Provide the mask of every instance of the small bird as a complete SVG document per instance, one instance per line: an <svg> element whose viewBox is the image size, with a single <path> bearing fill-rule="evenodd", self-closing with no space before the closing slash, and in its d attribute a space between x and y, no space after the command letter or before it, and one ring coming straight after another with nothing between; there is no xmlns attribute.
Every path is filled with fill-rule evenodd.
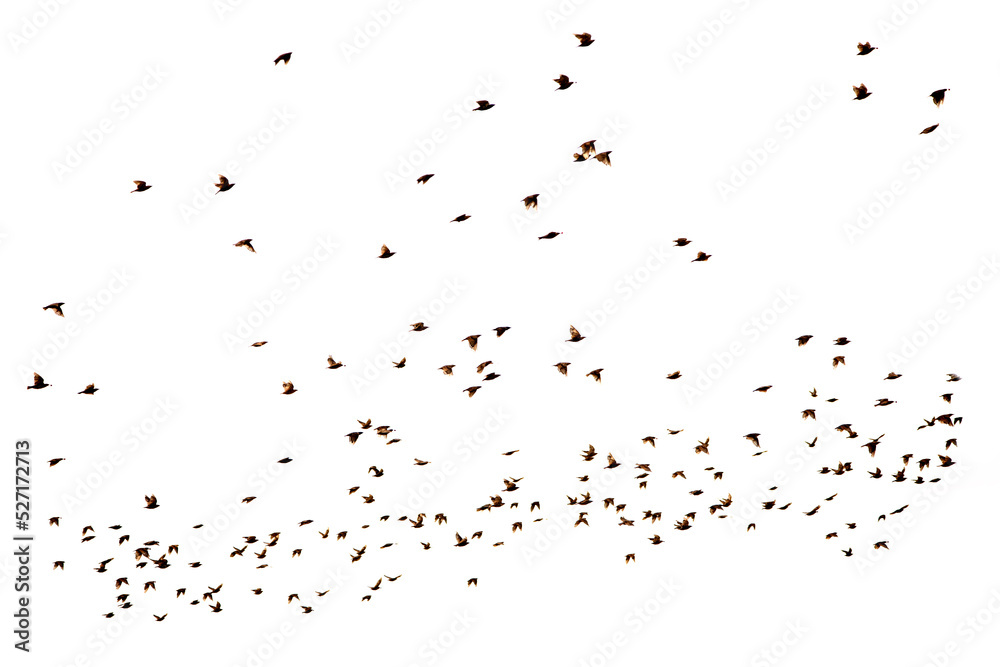
<svg viewBox="0 0 1000 667"><path fill-rule="evenodd" d="M570 334L570 338L564 342L578 342L584 339L586 337L581 335L575 327L571 325L569 328Z"/></svg>
<svg viewBox="0 0 1000 667"><path fill-rule="evenodd" d="M758 388L752 391L756 392L765 393L773 386L769 385L765 385L765 386L758 387Z"/></svg>
<svg viewBox="0 0 1000 667"><path fill-rule="evenodd" d="M683 247L691 243L691 241L685 237L681 237L673 240L675 247Z"/></svg>
<svg viewBox="0 0 1000 667"><path fill-rule="evenodd" d="M235 247L246 247L249 251L254 253L256 252L251 243L252 239L243 239L234 244Z"/></svg>
<svg viewBox="0 0 1000 667"><path fill-rule="evenodd" d="M57 316L64 317L64 314L62 310L61 306L65 305L64 302L56 302L43 307L43 311L51 309Z"/></svg>
<svg viewBox="0 0 1000 667"><path fill-rule="evenodd" d="M88 384L83 391L78 392L78 394L90 395L94 395L99 389L93 384Z"/></svg>
<svg viewBox="0 0 1000 667"><path fill-rule="evenodd" d="M848 345L851 341L845 337L839 337L839 338L833 340L834 345L841 346Z"/></svg>
<svg viewBox="0 0 1000 667"><path fill-rule="evenodd" d="M462 222L470 218L471 218L471 216L466 214L461 214L455 218L450 221L451 222Z"/></svg>
<svg viewBox="0 0 1000 667"><path fill-rule="evenodd" d="M707 261L712 255L706 253L702 251L699 251L695 259L691 260L693 262L703 261Z"/></svg>
<svg viewBox="0 0 1000 667"><path fill-rule="evenodd" d="M405 367L406 362L406 358L404 357L398 362L392 362L394 366L395 367L400 369Z"/></svg>
<svg viewBox="0 0 1000 667"><path fill-rule="evenodd" d="M387 246L383 244L381 248L381 254L377 257L382 259L388 258L397 253L389 250Z"/></svg>
<svg viewBox="0 0 1000 667"><path fill-rule="evenodd" d="M593 377L596 382L601 383L601 372L605 369L599 368L592 371L585 376L588 377Z"/></svg>
<svg viewBox="0 0 1000 667"><path fill-rule="evenodd" d="M596 154L593 159L595 159L599 162L609 167L611 166L610 154L614 152L609 150Z"/></svg>
<svg viewBox="0 0 1000 667"><path fill-rule="evenodd" d="M589 33L583 33L579 34L573 34L580 42L579 47L586 47L591 45L595 41Z"/></svg>
<svg viewBox="0 0 1000 667"><path fill-rule="evenodd" d="M332 356L328 356L327 361L328 365L328 369L338 369L346 365L341 362L335 361Z"/></svg>
<svg viewBox="0 0 1000 667"><path fill-rule="evenodd" d="M504 333L510 329L510 327L502 326L493 329L496 333L497 338L501 337Z"/></svg>
<svg viewBox="0 0 1000 667"><path fill-rule="evenodd" d="M538 237L539 240L547 240L556 238L556 237L564 232L560 232L551 231L543 236Z"/></svg>
<svg viewBox="0 0 1000 667"><path fill-rule="evenodd" d="M267 341L259 341L251 344L251 347L253 347L257 348L267 344Z"/></svg>
<svg viewBox="0 0 1000 667"><path fill-rule="evenodd" d="M683 376L682 375L680 371L674 371L666 376L666 379L674 380L679 378Z"/></svg>
<svg viewBox="0 0 1000 667"><path fill-rule="evenodd" d="M285 395L289 395L298 391L294 387L293 382L282 382L283 389L282 394Z"/></svg>
<svg viewBox="0 0 1000 667"><path fill-rule="evenodd" d="M797 337L796 339L798 343L798 346L802 346L806 345L813 336L811 335L805 335Z"/></svg>
<svg viewBox="0 0 1000 667"><path fill-rule="evenodd" d="M856 55L861 55L861 56L869 54L873 51L879 47L872 47L870 42L861 43L859 42L857 46L859 53Z"/></svg>
<svg viewBox="0 0 1000 667"><path fill-rule="evenodd" d="M538 204L538 200L539 194L535 193L527 196L521 200L523 202L526 209L529 210L533 208L537 208Z"/></svg>
<svg viewBox="0 0 1000 667"><path fill-rule="evenodd" d="M936 107L940 107L944 100L946 91L948 91L951 89L940 89L933 92L929 95L932 99L932 101Z"/></svg>
<svg viewBox="0 0 1000 667"><path fill-rule="evenodd" d="M60 462L66 460L65 458L55 458L48 461L50 467L57 465ZM56 525L58 525L58 521L57 520Z"/></svg>
<svg viewBox="0 0 1000 667"><path fill-rule="evenodd" d="M156 495L151 495L147 496L144 496L146 504L146 509L155 509L161 506L157 502Z"/></svg>
<svg viewBox="0 0 1000 667"><path fill-rule="evenodd" d="M586 141L580 145L581 155L585 158L593 154L597 154L596 147L596 139Z"/></svg>
<svg viewBox="0 0 1000 667"><path fill-rule="evenodd" d="M145 182L146 181L136 180L132 182L137 186L131 193L138 192L143 192L153 187Z"/></svg>
<svg viewBox="0 0 1000 667"><path fill-rule="evenodd" d="M425 184L435 175L433 174L426 174L416 179L418 184Z"/></svg>
<svg viewBox="0 0 1000 667"><path fill-rule="evenodd" d="M840 365L846 365L846 361L844 356L835 356L832 362L833 368L837 368Z"/></svg>
<svg viewBox="0 0 1000 667"><path fill-rule="evenodd" d="M52 385L45 383L44 379L37 372L33 374L33 384L28 386L27 389L41 389Z"/></svg>
<svg viewBox="0 0 1000 667"><path fill-rule="evenodd" d="M288 52L280 55L274 60L274 64L277 65L282 62L287 65L289 63L292 53Z"/></svg>
<svg viewBox="0 0 1000 667"><path fill-rule="evenodd" d="M559 77L553 80L555 82L558 84L558 88L555 90L564 90L568 88L576 82L570 81L568 76L562 73Z"/></svg>
<svg viewBox="0 0 1000 667"><path fill-rule="evenodd" d="M467 388L462 391L467 392L469 397L473 397L478 390L481 389L481 386L471 386Z"/></svg>
<svg viewBox="0 0 1000 667"><path fill-rule="evenodd" d="M480 100L476 102L478 106L472 110L475 111L484 111L494 107L495 105L491 103L487 100Z"/></svg>
<svg viewBox="0 0 1000 667"><path fill-rule="evenodd" d="M420 322L411 324L411 331L416 332L424 331L429 328L422 322Z"/></svg>
<svg viewBox="0 0 1000 667"><path fill-rule="evenodd" d="M478 340L481 335L471 335L461 340L464 342L467 342L472 350L475 351L477 350Z"/></svg>
<svg viewBox="0 0 1000 667"><path fill-rule="evenodd" d="M553 365L559 372L565 376L569 375L568 374L568 367L571 362L560 362Z"/></svg>
<svg viewBox="0 0 1000 667"><path fill-rule="evenodd" d="M438 369L442 371L444 375L453 375L453 369L455 365L451 364L452 365L447 365L443 366Z"/></svg>
<svg viewBox="0 0 1000 667"><path fill-rule="evenodd" d="M231 183L228 178L220 174L219 175L219 183L214 184L218 189L216 195L221 192L227 191L234 187L236 183Z"/></svg>
<svg viewBox="0 0 1000 667"><path fill-rule="evenodd" d="M919 134L923 135L924 134L928 134L936 130L939 125L938 123L935 124L926 128L922 130Z"/></svg>
<svg viewBox="0 0 1000 667"><path fill-rule="evenodd" d="M858 86L852 86L853 90L856 96L854 99L857 100L863 100L871 95L866 86L863 83Z"/></svg>

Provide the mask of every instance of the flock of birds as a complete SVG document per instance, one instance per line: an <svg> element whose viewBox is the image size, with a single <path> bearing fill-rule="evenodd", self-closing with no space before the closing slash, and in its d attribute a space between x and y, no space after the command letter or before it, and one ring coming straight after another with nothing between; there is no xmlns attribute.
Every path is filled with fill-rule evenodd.
<svg viewBox="0 0 1000 667"><path fill-rule="evenodd" d="M128 575L134 570L152 571L177 566L198 569L203 565L200 561L181 563L180 544L161 544L160 539L149 539L133 545L131 531L142 532L143 526L128 527L115 524L107 527L111 540L98 543L103 551L93 571L114 579L114 603L120 609L132 608L132 586ZM233 560L256 562L255 568L280 567L312 547L308 541L346 541L371 525L335 530L310 518L302 518L295 527L281 526L276 530L243 536L241 545L232 546L229 556ZM567 504L576 515L572 527L591 526L591 505L599 502L620 528L635 528L638 522L649 521L648 546L662 545L665 539L653 528L662 518L664 511L649 507L638 509L635 504L611 497L596 499L586 487L575 495L567 495ZM946 437L941 450L920 455L905 453L892 460L902 460L898 471L884 473L879 465L867 473L874 480L888 479L893 483L933 484L941 480L930 471L956 464L948 451L957 445L957 438ZM474 511L520 510L521 477L504 477ZM422 550L432 550L433 530L447 530L448 515L444 512L429 513L399 516L394 521L410 530L421 530L418 540ZM697 526L696 518L707 513L710 517L737 520L729 515L734 502L732 492L723 497L675 516L672 527L678 531L689 531ZM602 470L613 470L624 465L611 453L601 454L592 444L581 453L583 467L577 481L585 485ZM348 496L356 496L364 505L375 505L379 482L372 481L390 475L385 468L372 464L365 473L370 479L344 490ZM373 426L372 418L358 421L358 428L345 434L349 445L357 445L369 432L384 439L387 446L402 443L391 424ZM469 548L481 539L500 549L506 543L500 535L486 537L483 529L455 532L452 548ZM513 516L509 528L512 533L523 532L525 523L544 522L541 500L527 501L528 509ZM223 584L219 583L195 594L188 604L195 606L203 604L214 614L223 611L221 596ZM573 154L574 162L592 159L611 167L610 150L599 152L594 139L581 143L579 152ZM474 366L483 384L474 384L461 390L472 397L486 384L501 377L489 359ZM662 463L634 463L636 491L646 490ZM962 423L962 417L949 412L922 419L916 430L940 426L954 427ZM774 497L761 502L761 510L788 510L793 502L778 496L778 486L769 488ZM821 475L842 476L854 472L851 461L839 461L836 465L826 464L816 472ZM873 459L877 453L885 456L883 434L868 438L860 447ZM372 601L373 594L401 577L403 573L381 577L370 586L362 601ZM691 471L692 479L698 473L709 483L723 481L725 471L707 465L702 471ZM753 446L749 456L758 457L768 453L762 446L762 433L750 432L743 437ZM304 614L312 613L315 604L301 598L298 591L281 595L288 603L297 602ZM802 513L806 517L820 516L825 503L832 503L839 494L835 493L814 505L811 501ZM655 451L659 438L679 436L685 429L666 429L667 436L647 435L640 442ZM709 435L688 444L697 455L711 456ZM369 554L367 543L351 549L343 556L356 564ZM848 441L862 437L849 422L835 428ZM664 474L676 484L687 484L688 472L683 469L671 470ZM91 524L82 527L82 543L89 543L100 536ZM908 504L871 518L869 525L906 511ZM478 351L481 334L472 334L460 340L474 352ZM146 511L154 511L162 508L154 493L144 497ZM217 194L231 190L236 184L220 173ZM566 74L554 79L558 90L566 90L575 83ZM156 591L156 577L142 577L142 593ZM36 372L33 383L26 388L38 390L52 387ZM567 343L578 343L587 338L571 325ZM576 34L580 47L589 47L595 41L589 33ZM800 411L803 420L816 420L818 407L808 407ZM64 302L55 302L43 307L64 318ZM538 194L531 194L521 200L527 209L538 207ZM329 356L326 361L329 370L343 369L346 364ZM569 376L570 361L554 363L555 371ZM825 531L825 540L840 538L840 524ZM283 383L281 394L290 396L298 391L292 381ZM251 239L241 239L234 246L256 253ZM875 399L874 407L888 407L898 402L886 397ZM585 374L600 384L604 368L596 368ZM859 55L866 55L877 49L868 43L858 43ZM848 532L869 521L867 517L845 523ZM863 84L855 88L856 100L872 95ZM146 192L153 186L138 179L132 192ZM846 355L837 353L832 360L834 369L846 364ZM947 88L931 93L934 104L940 106ZM92 382L77 394L93 396L99 391ZM454 376L455 364L446 364L438 368L445 376ZM397 254L383 244L378 258L387 259ZM430 457L413 457L413 466L425 466L431 463ZM500 339L512 327L499 325L491 331ZM845 336L833 340L833 347L842 348L852 342ZM813 335L804 335L795 339L798 348L809 344ZM291 52L276 57L275 64L289 65ZM495 105L482 99L474 111L487 111ZM773 389L772 385L759 385L752 392L763 395ZM692 488L687 493L693 498L709 493L702 488ZM424 322L411 324L413 333L430 329ZM637 551L624 554L625 565L636 562ZM173 590L174 599L186 597L187 586ZM692 262L707 261L712 255L699 251ZM692 242L684 237L673 240L676 247L685 247ZM665 376L669 381L681 378L683 373L676 369ZM938 395L945 404L952 404L953 392ZM63 456L47 461L51 469L67 459ZM419 184L427 184L435 174L426 174L416 179ZM264 592L260 586L241 593L258 596ZM48 519L51 527L60 528L61 516ZM478 586L479 578L475 576L466 579L467 587ZM52 568L62 570L66 568L66 560L56 560ZM886 539L873 544L874 549L890 548ZM884 378L895 383L903 376L893 372ZM821 399L819 392L814 388L805 392L813 399ZM472 216L463 213L450 222L464 222ZM515 449L498 454L507 457L514 457L521 450ZM405 357L392 363L397 368L404 368L407 361ZM841 550L846 557L854 556L854 546ZM948 374L946 383L961 381L958 375ZM164 621L169 613L153 614L156 621ZM287 457L276 462L282 465L292 464L294 459ZM378 550L394 548L398 543L386 542ZM252 503L257 497L247 496L239 501L245 504ZM554 239L559 233L551 232L538 239ZM134 559L134 567L126 570L125 559ZM378 521L389 522L392 516L382 513ZM757 529L756 521L746 525L746 532ZM818 445L819 436L806 443L811 448ZM267 340L250 344L254 349L266 345ZM837 397L822 397L826 403L837 402ZM329 590L313 592L317 598L328 594ZM106 611L103 615L112 619L116 611ZM204 523L197 523L192 530L204 529ZM935 130L935 125L924 130L925 134ZM121 570L112 571L112 562ZM107 553L117 547L119 552ZM915 471L910 464L915 459Z"/></svg>
<svg viewBox="0 0 1000 667"><path fill-rule="evenodd" d="M936 107L940 107L944 101L945 95L950 89L939 89L932 92L929 96ZM853 90L855 94L855 100L863 100L872 95L865 84L863 83L857 86L853 86ZM869 55L879 47L873 47L869 42L861 43L859 42L857 46L859 56ZM924 128L919 134L923 135L933 133L939 126L939 122Z"/></svg>

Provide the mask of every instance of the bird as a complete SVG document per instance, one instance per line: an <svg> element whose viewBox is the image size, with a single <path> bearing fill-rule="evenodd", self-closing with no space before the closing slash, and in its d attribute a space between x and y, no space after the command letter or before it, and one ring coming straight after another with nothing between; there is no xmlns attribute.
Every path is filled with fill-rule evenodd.
<svg viewBox="0 0 1000 667"><path fill-rule="evenodd" d="M455 218L450 221L451 222L462 222L470 218L471 218L471 216L466 214L461 214Z"/></svg>
<svg viewBox="0 0 1000 667"><path fill-rule="evenodd" d="M280 55L274 60L274 64L277 65L282 62L287 65L289 63L292 53L288 52Z"/></svg>
<svg viewBox="0 0 1000 667"><path fill-rule="evenodd" d="M683 376L682 375L680 371L674 371L666 376L666 379L674 380L679 378Z"/></svg>
<svg viewBox="0 0 1000 667"><path fill-rule="evenodd" d="M859 42L857 46L859 53L856 55L866 55L877 49L879 47L872 47L870 42L861 43Z"/></svg>
<svg viewBox="0 0 1000 667"><path fill-rule="evenodd" d="M580 41L579 47L586 47L591 45L595 41L589 33L582 33L573 35Z"/></svg>
<svg viewBox="0 0 1000 667"><path fill-rule="evenodd" d="M577 342L581 341L586 337L581 335L575 327L571 325L569 328L570 336L571 337L564 342Z"/></svg>
<svg viewBox="0 0 1000 667"><path fill-rule="evenodd" d="M840 365L846 365L846 361L844 356L835 356L832 362L833 368L837 368Z"/></svg>
<svg viewBox="0 0 1000 667"><path fill-rule="evenodd" d="M553 80L555 82L558 84L558 88L555 90L564 90L568 88L576 82L570 81L568 76L562 73L559 77Z"/></svg>
<svg viewBox="0 0 1000 667"><path fill-rule="evenodd" d="M251 243L252 239L243 239L234 244L235 247L245 247L251 252L256 253L256 252Z"/></svg>
<svg viewBox="0 0 1000 667"><path fill-rule="evenodd" d="M611 166L610 154L614 151L609 150L597 154L592 158L609 167Z"/></svg>
<svg viewBox="0 0 1000 667"><path fill-rule="evenodd" d="M282 394L285 395L289 395L298 391L294 386L292 382L283 382L282 385L283 389Z"/></svg>
<svg viewBox="0 0 1000 667"><path fill-rule="evenodd" d="M158 503L155 495L150 495L148 496L144 496L146 504L146 509L155 509L161 506Z"/></svg>
<svg viewBox="0 0 1000 667"><path fill-rule="evenodd" d="M61 307L66 304L63 302L56 302L43 307L43 311L51 309L55 315L62 317L65 317L63 311Z"/></svg>
<svg viewBox="0 0 1000 667"><path fill-rule="evenodd" d="M496 333L497 338L501 337L504 333L510 329L510 327L505 326L501 326L493 329Z"/></svg>
<svg viewBox="0 0 1000 667"><path fill-rule="evenodd" d="M478 106L472 110L475 111L484 111L494 107L495 105L491 103L487 100L480 100L476 102Z"/></svg>
<svg viewBox="0 0 1000 667"><path fill-rule="evenodd" d="M267 344L267 341L259 341L251 344L250 346L255 348L262 347L262 346Z"/></svg>
<svg viewBox="0 0 1000 667"><path fill-rule="evenodd" d="M951 89L940 89L932 92L929 96L936 107L940 107L940 106L944 101L945 97L945 93Z"/></svg>
<svg viewBox="0 0 1000 667"><path fill-rule="evenodd" d="M939 125L940 124L935 124L930 126L923 129L919 134L923 135L924 134L928 134L936 130Z"/></svg>
<svg viewBox="0 0 1000 667"><path fill-rule="evenodd" d="M470 386L462 391L467 392L469 397L473 397L478 390L481 389L481 386Z"/></svg>
<svg viewBox="0 0 1000 667"><path fill-rule="evenodd" d="M234 187L236 183L231 183L228 178L221 174L219 174L219 183L214 184L218 189L216 195L221 192L227 191Z"/></svg>
<svg viewBox="0 0 1000 667"><path fill-rule="evenodd" d="M537 209L538 203L538 199L539 195L538 193L532 194L525 197L521 200L523 202L526 209L529 210L533 208Z"/></svg>
<svg viewBox="0 0 1000 667"><path fill-rule="evenodd" d="M65 458L55 458L48 461L50 467L57 465L60 462L66 460ZM57 520L56 525L58 525L58 521Z"/></svg>
<svg viewBox="0 0 1000 667"><path fill-rule="evenodd" d="M435 175L433 174L426 174L417 178L416 180L418 184L425 184Z"/></svg>
<svg viewBox="0 0 1000 667"><path fill-rule="evenodd" d="M453 375L454 364L447 365L437 368L442 371L444 375Z"/></svg>
<svg viewBox="0 0 1000 667"><path fill-rule="evenodd" d="M853 90L856 96L854 99L857 100L862 100L870 96L872 93L869 92L866 86L863 83L858 86L852 86Z"/></svg>
<svg viewBox="0 0 1000 667"><path fill-rule="evenodd" d="M806 345L813 336L811 335L803 335L796 338L798 346L802 346Z"/></svg>
<svg viewBox="0 0 1000 667"><path fill-rule="evenodd" d="M560 232L550 231L544 235L537 238L540 240L547 240L556 238L556 237L564 232Z"/></svg>
<svg viewBox="0 0 1000 667"><path fill-rule="evenodd" d="M593 377L596 382L600 383L602 378L601 377L601 372L605 369L599 368L588 373L585 377Z"/></svg>
<svg viewBox="0 0 1000 667"><path fill-rule="evenodd" d="M473 351L477 351L478 340L481 335L470 335L463 339L462 338L462 342L467 342L469 346Z"/></svg>
<svg viewBox="0 0 1000 667"><path fill-rule="evenodd" d="M346 365L341 362L337 361L331 356L327 357L328 369L337 369L341 368Z"/></svg>
<svg viewBox="0 0 1000 667"><path fill-rule="evenodd" d="M146 181L138 180L133 181L136 187L131 193L139 192L143 192L153 187L145 182Z"/></svg>
<svg viewBox="0 0 1000 667"><path fill-rule="evenodd" d="M382 259L388 258L397 253L389 250L387 246L383 244L381 248L381 254L377 257Z"/></svg>
<svg viewBox="0 0 1000 667"><path fill-rule="evenodd" d="M673 240L674 246L677 247L683 247L691 243L691 241L684 237L680 237Z"/></svg>
<svg viewBox="0 0 1000 667"><path fill-rule="evenodd" d="M585 158L593 154L597 154L596 147L596 139L586 141L580 145L581 152L580 154Z"/></svg>
<svg viewBox="0 0 1000 667"><path fill-rule="evenodd" d="M560 362L553 365L559 372L565 376L569 375L568 374L568 367L571 362Z"/></svg>
<svg viewBox="0 0 1000 667"><path fill-rule="evenodd" d="M712 255L706 253L702 251L699 251L695 259L691 260L692 262L707 261Z"/></svg>
<svg viewBox="0 0 1000 667"><path fill-rule="evenodd" d="M52 385L46 383L42 377L37 372L33 374L33 384L28 386L27 389L41 389L52 386Z"/></svg>
<svg viewBox="0 0 1000 667"><path fill-rule="evenodd" d="M100 388L96 388L94 384L88 384L83 391L78 392L78 394L90 395L94 395Z"/></svg>

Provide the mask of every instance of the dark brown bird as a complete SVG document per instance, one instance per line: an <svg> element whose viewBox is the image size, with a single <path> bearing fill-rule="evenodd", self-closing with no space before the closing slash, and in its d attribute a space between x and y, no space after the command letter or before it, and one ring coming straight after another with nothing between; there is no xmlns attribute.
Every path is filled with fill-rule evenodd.
<svg viewBox="0 0 1000 667"><path fill-rule="evenodd" d="M859 42L857 46L859 53L856 55L861 55L861 56L869 54L873 51L879 47L872 47L869 42L861 43Z"/></svg>
<svg viewBox="0 0 1000 667"><path fill-rule="evenodd" d="M435 175L433 174L426 174L416 179L418 184L425 184Z"/></svg>
<svg viewBox="0 0 1000 667"><path fill-rule="evenodd" d="M561 362L554 364L558 371L565 376L568 375L568 367L572 362Z"/></svg>
<svg viewBox="0 0 1000 667"><path fill-rule="evenodd" d="M680 371L674 371L666 376L666 379L674 380L679 378L683 376L682 375Z"/></svg>
<svg viewBox="0 0 1000 667"><path fill-rule="evenodd" d="M467 342L472 350L475 351L477 350L478 340L480 337L480 335L471 335L461 340L464 342Z"/></svg>
<svg viewBox="0 0 1000 667"><path fill-rule="evenodd" d="M929 95L932 99L932 101L936 107L940 107L944 100L946 91L948 91L951 89L940 89L933 92Z"/></svg>
<svg viewBox="0 0 1000 667"><path fill-rule="evenodd" d="M292 382L283 382L282 385L283 389L282 394L285 395L289 395L294 393L298 390L294 388L294 386Z"/></svg>
<svg viewBox="0 0 1000 667"><path fill-rule="evenodd" d="M702 251L699 251L695 259L691 260L693 262L703 261L707 261L712 255L706 253Z"/></svg>
<svg viewBox="0 0 1000 667"><path fill-rule="evenodd" d="M28 386L27 389L41 389L46 387L53 386L46 383L42 377L37 373L33 373L33 384Z"/></svg>
<svg viewBox="0 0 1000 667"><path fill-rule="evenodd" d="M811 335L805 335L797 337L796 339L798 343L798 346L802 346L806 345L813 336Z"/></svg>
<svg viewBox="0 0 1000 667"><path fill-rule="evenodd" d="M577 342L581 341L586 337L581 335L575 327L571 325L569 329L570 333L570 338L564 342Z"/></svg>
<svg viewBox="0 0 1000 667"><path fill-rule="evenodd" d="M43 307L43 311L51 309L57 316L64 317L64 314L61 307L66 304L63 302L56 302Z"/></svg>
<svg viewBox="0 0 1000 667"><path fill-rule="evenodd" d="M928 134L936 130L939 125L937 123L933 125L926 128L922 130L919 134L923 135L924 134Z"/></svg>
<svg viewBox="0 0 1000 667"><path fill-rule="evenodd" d="M150 495L148 496L144 496L146 504L146 509L155 509L161 506L158 503L155 495Z"/></svg>
<svg viewBox="0 0 1000 667"><path fill-rule="evenodd" d="M594 155L594 159L603 164L610 167L611 165L610 155L613 151L608 150Z"/></svg>
<svg viewBox="0 0 1000 667"><path fill-rule="evenodd" d="M481 386L471 386L467 388L462 391L467 392L469 397L473 397L478 390L481 389Z"/></svg>
<svg viewBox="0 0 1000 667"><path fill-rule="evenodd" d="M682 247L687 245L691 243L689 239L681 237L674 240L675 247Z"/></svg>
<svg viewBox="0 0 1000 667"><path fill-rule="evenodd" d="M556 237L564 232L556 232L552 231L542 236L538 237L539 240L548 240L556 238Z"/></svg>
<svg viewBox="0 0 1000 667"><path fill-rule="evenodd" d="M585 376L588 377L593 377L596 382L601 383L601 372L605 369L599 368L592 371Z"/></svg>
<svg viewBox="0 0 1000 667"><path fill-rule="evenodd" d="M287 65L289 63L292 53L288 52L280 55L274 60L274 64L277 65L282 62Z"/></svg>
<svg viewBox="0 0 1000 667"><path fill-rule="evenodd" d="M85 387L87 388L77 393L79 394L90 395L94 395L99 390L94 384L90 384Z"/></svg>
<svg viewBox="0 0 1000 667"><path fill-rule="evenodd" d="M538 204L538 200L539 194L535 193L527 196L521 200L524 204L525 208L529 210L532 208L537 208Z"/></svg>
<svg viewBox="0 0 1000 667"><path fill-rule="evenodd" d="M251 243L252 239L243 239L234 244L235 247L246 247L250 251L254 253L256 252Z"/></svg>
<svg viewBox="0 0 1000 667"><path fill-rule="evenodd" d="M335 361L332 356L328 356L327 361L328 365L328 369L337 369L341 368L346 365L341 362Z"/></svg>
<svg viewBox="0 0 1000 667"><path fill-rule="evenodd" d="M589 33L581 33L573 35L580 41L579 47L586 47L591 45L595 41ZM634 553L633 558L634 560Z"/></svg>
<svg viewBox="0 0 1000 667"><path fill-rule="evenodd" d="M441 367L437 370L442 370L444 375L453 375L453 371L454 365L446 365Z"/></svg>
<svg viewBox="0 0 1000 667"><path fill-rule="evenodd" d="M215 194L229 190L236 185L235 183L231 183L228 178L220 174L219 175L219 183L214 184L218 189Z"/></svg>
<svg viewBox="0 0 1000 667"><path fill-rule="evenodd" d="M587 141L580 145L581 155L585 158L593 154L596 154L596 139Z"/></svg>
<svg viewBox="0 0 1000 667"><path fill-rule="evenodd" d="M574 82L569 80L568 76L562 73L559 77L553 80L555 82L558 84L558 88L555 90L563 90L567 89L576 82Z"/></svg>
<svg viewBox="0 0 1000 667"><path fill-rule="evenodd" d="M387 246L383 244L381 248L381 253L377 258L388 258L397 253L389 250Z"/></svg>
<svg viewBox="0 0 1000 667"><path fill-rule="evenodd" d="M496 335L499 339L504 333L510 329L510 327L502 326L501 327L497 327L493 329L496 333Z"/></svg>
<svg viewBox="0 0 1000 667"><path fill-rule="evenodd" d="M455 218L450 221L451 222L462 222L470 218L471 218L471 216L466 214L461 214Z"/></svg>
<svg viewBox="0 0 1000 667"><path fill-rule="evenodd" d="M856 96L854 99L857 100L863 100L871 95L866 86L863 83L858 86L853 86L853 90Z"/></svg>
<svg viewBox="0 0 1000 667"><path fill-rule="evenodd" d="M130 192L143 192L151 188L152 186L147 184L145 181L137 180L132 182L136 185L136 188Z"/></svg>
<svg viewBox="0 0 1000 667"><path fill-rule="evenodd" d="M487 110L494 107L495 105L491 103L487 100L480 100L476 102L478 106L472 110L475 111L482 111Z"/></svg>
<svg viewBox="0 0 1000 667"><path fill-rule="evenodd" d="M262 347L262 346L267 344L267 341L259 341L251 344L250 346L255 348Z"/></svg>

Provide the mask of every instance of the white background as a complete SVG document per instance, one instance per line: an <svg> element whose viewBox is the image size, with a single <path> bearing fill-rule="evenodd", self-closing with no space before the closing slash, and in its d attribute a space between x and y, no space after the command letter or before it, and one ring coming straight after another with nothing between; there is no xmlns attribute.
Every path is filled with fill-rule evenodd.
<svg viewBox="0 0 1000 667"><path fill-rule="evenodd" d="M986 664L997 655L1000 602L992 508L997 235L994 214L997 7L988 3L790 2L638 3L303 2L47 3L18 1L5 6L2 241L5 443L33 442L33 653L16 660L41 665L171 664L180 657L223 666L373 659L378 664L679 664L702 665ZM595 502L588 527L561 528L578 513L564 498L587 491L627 503L628 529ZM168 570L135 569L130 551L148 539L181 546ZM277 530L282 536L265 561L227 557L231 546ZM921 472L942 482L915 486L916 459L936 456L954 436L956 467ZM475 512L511 476L521 477L517 508ZM368 432L352 447L343 436L367 418L396 428L396 446ZM579 143L596 138L614 166L571 162ZM448 514L448 525L411 529L395 518L420 512ZM134 615L114 607L116 576L129 576ZM961 426L916 430L922 418L947 412L965 417ZM222 582L222 614L187 602ZM5 609L13 610L13 558L3 560ZM707 507L732 492L730 519L709 516ZM636 462L652 464L648 490L636 489ZM914 453L904 484L889 481L905 453ZM463 550L452 547L454 531L485 534ZM501 379L480 383L474 366L487 359ZM836 477L815 471L852 460L855 471ZM609 450L626 464L599 481ZM793 503L786 512L758 510L761 498ZM543 193L540 210L526 216L520 198ZM237 185L216 197L212 184L222 171ZM858 445L885 432L874 461ZM855 441L827 431L847 421L860 435ZM693 529L675 532L672 522L697 510ZM325 527L350 532L345 542L318 538ZM588 337L580 344L563 344L572 323ZM551 80L563 72L577 84L557 93ZM25 392L35 370L53 387ZM361 603L379 576L401 574ZM850 87L864 82L874 95L855 102ZM466 112L482 97L497 105L486 113ZM584 50L572 35L584 30L597 41ZM645 509L663 512L662 524L639 520ZM760 431L763 455L741 436ZM163 507L147 512L142 497L152 492ZM578 456L591 443L600 453L592 464ZM352 565L349 550L368 544L365 558ZM94 525L98 539L79 543L84 525ZM884 523L875 520L906 503L909 510ZM40 307L64 301L64 320ZM222 526L214 540L191 525ZM950 87L941 109L927 95ZM412 322L431 327L398 341ZM285 602L294 591L315 613ZM460 340L483 333L477 353ZM111 523L132 539L119 549ZM252 237L256 255L231 245ZM859 39L880 49L858 58ZM289 66L271 64L284 51L294 52ZM709 457L692 451L709 436ZM107 575L91 570L113 555ZM137 178L154 188L130 194ZM383 242L398 254L377 260ZM326 370L329 354L348 366ZM601 385L584 375L604 367ZM551 365L571 361L568 378ZM472 400L460 390L485 384ZM94 381L97 396L76 395ZM455 363L454 378L434 369Z"/></svg>

